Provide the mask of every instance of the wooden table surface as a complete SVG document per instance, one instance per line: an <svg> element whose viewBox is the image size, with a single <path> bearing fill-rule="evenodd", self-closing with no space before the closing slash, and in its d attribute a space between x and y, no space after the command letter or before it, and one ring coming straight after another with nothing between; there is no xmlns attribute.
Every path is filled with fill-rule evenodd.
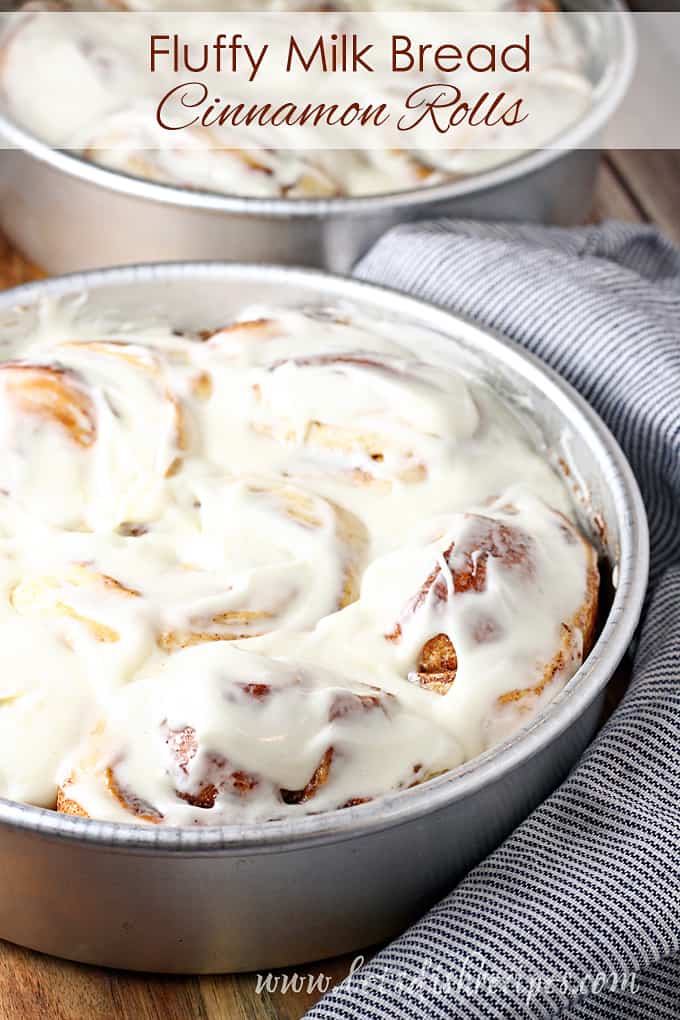
<svg viewBox="0 0 680 1020"><path fill-rule="evenodd" d="M347 974L352 956L273 973L269 988L258 992L256 975L190 977L181 978L125 973L68 963L0 942L0 1020L127 1020L297 1020L320 996L319 990L308 992L308 983L319 976L331 985ZM680 152L652 152L618 152L603 158L591 219L617 218L629 221L655 223L670 238L680 243ZM7 287L34 277L38 274L0 239L0 286ZM282 980L297 976L298 988L282 988Z"/></svg>

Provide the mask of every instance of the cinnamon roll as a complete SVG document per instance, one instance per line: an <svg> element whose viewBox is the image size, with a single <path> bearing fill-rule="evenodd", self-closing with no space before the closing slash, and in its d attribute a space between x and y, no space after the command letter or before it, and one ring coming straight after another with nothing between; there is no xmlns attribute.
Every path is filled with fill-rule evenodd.
<svg viewBox="0 0 680 1020"><path fill-rule="evenodd" d="M107 715L84 742L59 786L57 809L66 813L156 824L220 824L234 819L257 820L346 807L369 800L386 788L397 789L408 786L456 760L460 753L451 735L407 711L395 695L329 672L278 662L230 646L219 650L211 645L184 650L163 663L156 672L121 690L109 705Z"/></svg>
<svg viewBox="0 0 680 1020"><path fill-rule="evenodd" d="M429 546L421 561L427 565L416 590L408 596L383 636L395 648L402 669L406 668L408 680L438 697L453 698L466 701L471 687L485 677L489 693L498 688L482 720L485 745L490 745L519 725L546 693L563 683L576 672L593 645L598 602L599 574L595 551L569 520L523 493L514 498L506 497L480 512L461 514L444 523L441 535Z"/></svg>
<svg viewBox="0 0 680 1020"><path fill-rule="evenodd" d="M262 133L232 130L218 133L207 128L183 130L180 139L157 125L152 104L142 101L122 110L113 110L82 137L83 156L119 172L187 189L242 194L266 198L308 198L331 197L343 194L342 186L334 177L330 166L324 166L323 154L265 147Z"/></svg>
<svg viewBox="0 0 680 1020"><path fill-rule="evenodd" d="M61 339L44 346L39 340L21 359L0 364L0 485L15 499L50 522L76 530L91 530L104 516L115 526L130 517L132 504L140 520L153 516L158 506L159 490L180 464L188 441L188 421L182 401L173 389L167 365L162 367L150 351L142 349L133 342ZM45 464L54 464L53 471L45 471Z"/></svg>
<svg viewBox="0 0 680 1020"><path fill-rule="evenodd" d="M279 357L281 345L276 342L277 329L287 338L291 327L271 322L266 325L272 342L252 351L252 330L244 341L250 348L250 407L246 413L252 431L299 450L310 463L319 464L360 485L377 485L388 488L394 483L418 483L426 479L431 466L443 455L451 442L463 442L473 435L478 422L478 409L461 379L459 386L459 401L452 407L446 387L455 380L443 378L422 362L381 351L361 351L350 346L355 337L351 326L338 322L329 325L339 343L345 338L349 346L321 353L304 350ZM224 334L217 334L209 341L218 346L224 339ZM232 331L226 334L231 345L236 342Z"/></svg>
<svg viewBox="0 0 680 1020"><path fill-rule="evenodd" d="M169 606L162 616L164 625L157 637L159 646L168 652L201 642L243 639L278 629L311 626L320 618L346 606L356 598L367 545L367 536L361 521L344 509L293 485L242 479L216 492L203 488L200 512L207 541L205 555L210 564L208 571L196 564L182 563L187 578L175 585L176 591L188 594ZM214 566L215 544L225 550L221 571Z"/></svg>
<svg viewBox="0 0 680 1020"><path fill-rule="evenodd" d="M345 510L320 497L288 484L243 479L223 482L203 478L191 488L190 505L176 506L152 523L78 542L57 540L48 554L50 571L36 574L28 567L9 593L9 604L16 613L42 619L53 633L86 656L96 655L103 665L110 657L112 669L122 671L130 643L147 653L153 643L166 654L200 643L244 639L284 628L306 628L356 599L368 540L361 522ZM89 561L75 561L67 557L78 548L91 554Z"/></svg>

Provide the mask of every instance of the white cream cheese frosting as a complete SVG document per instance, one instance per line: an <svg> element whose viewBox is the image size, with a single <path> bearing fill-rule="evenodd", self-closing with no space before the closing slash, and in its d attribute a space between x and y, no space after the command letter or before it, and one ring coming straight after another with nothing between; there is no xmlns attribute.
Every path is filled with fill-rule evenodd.
<svg viewBox="0 0 680 1020"><path fill-rule="evenodd" d="M259 820L343 807L425 780L478 754L532 717L576 671L591 637L597 583L593 551L573 525L568 492L519 415L448 356L428 350L426 332L400 323L325 309L260 308L213 332L178 333L172 323L119 327L88 317L87 303L80 309L46 306L35 320L0 340L0 795L43 805L69 810L107 819L183 825Z"/></svg>

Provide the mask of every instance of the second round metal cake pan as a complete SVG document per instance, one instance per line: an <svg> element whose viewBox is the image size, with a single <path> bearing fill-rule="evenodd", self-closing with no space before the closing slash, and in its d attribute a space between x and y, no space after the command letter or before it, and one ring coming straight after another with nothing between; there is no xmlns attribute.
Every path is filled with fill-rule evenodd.
<svg viewBox="0 0 680 1020"><path fill-rule="evenodd" d="M597 12L616 14L598 34L603 47L594 60L593 76L597 78L596 101L587 114L563 135L561 148L532 152L490 171L450 183L387 195L324 199L262 199L209 194L172 187L116 173L48 146L0 115L0 211L0 226L23 254L48 274L138 262L201 259L229 259L315 266L345 273L383 232L397 223L440 216L540 222L567 225L582 221L590 210L603 130L627 88L636 57L631 15L624 12L617 0L594 0L581 6L583 19Z"/></svg>

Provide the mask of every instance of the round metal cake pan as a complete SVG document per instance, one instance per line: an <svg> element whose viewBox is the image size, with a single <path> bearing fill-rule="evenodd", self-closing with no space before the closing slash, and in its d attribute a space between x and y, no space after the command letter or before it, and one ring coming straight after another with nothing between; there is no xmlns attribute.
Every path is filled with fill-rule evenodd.
<svg viewBox="0 0 680 1020"><path fill-rule="evenodd" d="M53 149L0 115L0 226L23 254L49 274L130 263L198 259L229 259L315 266L346 272L382 233L399 222L443 216L539 222L567 225L582 221L590 211L603 130L625 93L635 64L635 40L631 17L616 0L591 0L578 5L584 19L594 12L617 13L599 34L604 51L593 58L591 72L597 83L597 98L589 113L562 136L562 148L535 151L490 171L455 182L388 195L327 199L265 199L215 195L167 186L107 170L67 152Z"/></svg>
<svg viewBox="0 0 680 1020"><path fill-rule="evenodd" d="M59 278L24 286L0 295L0 326L15 306L32 306L43 297L60 298L86 293L93 312L114 310L124 322L158 313L177 327L218 327L250 303L339 306L430 329L432 346L469 365L508 400L530 411L549 453L564 458L587 499L582 511L583 527L600 536L602 555L610 564L616 587L596 645L582 668L542 714L510 739L476 759L425 784L348 809L269 823L181 829L97 822L0 799L0 937L59 956L109 966L167 972L259 971L348 952L393 936L420 915L496 845L562 780L595 732L606 684L627 650L642 607L648 567L647 523L637 484L619 446L589 406L563 381L513 344L464 319L392 291L304 269L204 263L121 268Z"/></svg>

